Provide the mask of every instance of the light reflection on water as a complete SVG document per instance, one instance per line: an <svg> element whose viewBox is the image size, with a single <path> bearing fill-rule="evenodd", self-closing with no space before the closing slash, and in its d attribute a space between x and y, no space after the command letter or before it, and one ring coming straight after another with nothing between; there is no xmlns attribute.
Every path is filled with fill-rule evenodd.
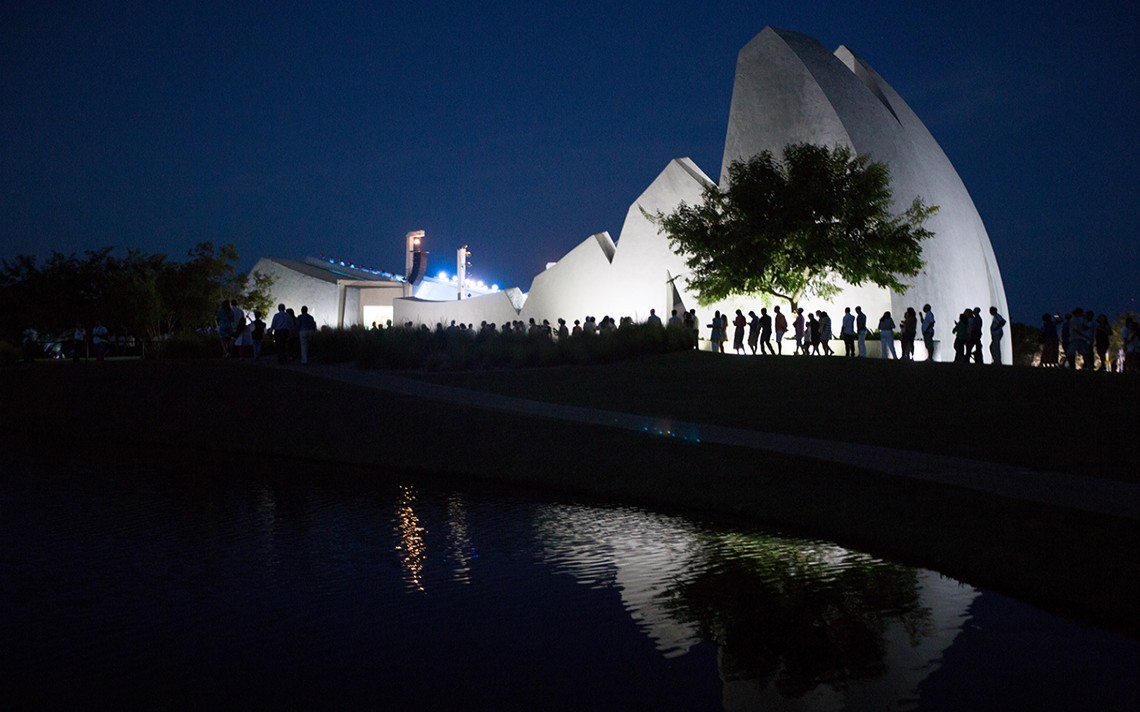
<svg viewBox="0 0 1140 712"><path fill-rule="evenodd" d="M511 494L476 494L435 486L377 483L375 473L242 467L207 475L183 465L95 468L74 463L51 468L13 460L0 480L0 646L11 652L0 694L27 707L100 695L147 706L276 701L322 708L382 701L389 707L535 709L949 709L979 704L954 704L960 689L983 687L982 701L1025 702L1024 688L1034 686L1038 710L1090 698L1074 672L1092 654L1106 671L1097 688L1106 703L1135 701L1136 643L1067 623L949 579L825 543L715 525L634 508L545 501ZM1013 641L986 639L976 613L982 600L992 600L1066 641L1064 650L1041 654L1049 666L1011 683L998 674L988 688L962 659L972 650L1025 651ZM43 685L66 672L67 686Z"/></svg>

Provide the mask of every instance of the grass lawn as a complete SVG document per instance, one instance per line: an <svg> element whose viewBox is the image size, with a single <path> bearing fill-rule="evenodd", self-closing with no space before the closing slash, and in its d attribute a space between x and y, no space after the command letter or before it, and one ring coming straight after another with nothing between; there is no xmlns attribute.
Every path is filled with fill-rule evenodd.
<svg viewBox="0 0 1140 712"><path fill-rule="evenodd" d="M950 487L895 479L814 460L664 439L611 429L395 396L321 379L296 367L280 368L219 361L147 362L46 363L0 369L5 406L0 413L0 446L7 452L116 461L174 456L210 463L275 458L360 465L377 477L396 479L427 475L513 484L552 492L745 519L785 532L821 537L939 572L1082 619L1140 635L1140 579L1136 553L1140 531L1135 521L1010 500ZM1044 373L1023 369L812 360L735 358L693 353L597 367L423 376L436 381L570 403L838 439L885 444L1127 479L1136 477L1136 380L1091 373Z"/></svg>

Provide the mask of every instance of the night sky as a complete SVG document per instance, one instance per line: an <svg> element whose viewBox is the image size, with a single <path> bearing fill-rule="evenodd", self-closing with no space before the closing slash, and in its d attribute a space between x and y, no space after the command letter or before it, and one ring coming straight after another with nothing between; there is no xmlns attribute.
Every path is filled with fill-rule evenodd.
<svg viewBox="0 0 1140 712"><path fill-rule="evenodd" d="M772 25L813 36L832 49L844 43L875 67L921 117L961 175L990 233L1014 319L1034 323L1043 311L1067 311L1078 305L1112 314L1140 307L1140 140L1140 4L1133 2L667 2L329 3L8 1L0 9L0 257L130 246L180 259L198 241L234 242L247 269L262 255L294 259L323 253L394 272L403 269L403 235L414 228L426 230L433 271L454 269L454 248L469 243L476 278L529 290L531 277L595 231L608 230L616 239L629 206L673 157L689 156L714 179L719 174L737 52L765 26Z"/></svg>

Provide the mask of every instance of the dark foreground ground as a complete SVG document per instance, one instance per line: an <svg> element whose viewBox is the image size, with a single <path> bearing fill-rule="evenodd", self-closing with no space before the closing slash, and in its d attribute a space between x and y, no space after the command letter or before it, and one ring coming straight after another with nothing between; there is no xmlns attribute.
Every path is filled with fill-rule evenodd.
<svg viewBox="0 0 1140 712"><path fill-rule="evenodd" d="M363 465L380 478L413 473L494 481L654 506L746 518L785 532L824 537L1004 593L1070 616L1140 635L1137 521L1026 503L945 486L900 480L813 460L645 436L602 428L395 396L328 381L293 366L282 368L227 362L43 363L0 370L0 445L5 452L114 461L160 457L200 458L204 467L226 453ZM949 365L852 363L841 360L741 359L699 353L596 367L429 376L441 382L602 408L936 452L1132 481L1140 470L1137 408L1140 379L1088 373L1044 373L1030 369L955 368Z"/></svg>

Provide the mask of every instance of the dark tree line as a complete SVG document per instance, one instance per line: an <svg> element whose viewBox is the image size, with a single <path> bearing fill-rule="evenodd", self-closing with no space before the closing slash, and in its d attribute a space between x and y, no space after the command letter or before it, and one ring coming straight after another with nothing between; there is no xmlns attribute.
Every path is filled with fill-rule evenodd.
<svg viewBox="0 0 1140 712"><path fill-rule="evenodd" d="M115 333L122 331L138 337L153 337L197 330L212 324L215 311L223 298L238 298L248 309L268 310L272 278L259 273L241 274L235 268L239 256L233 244L200 243L188 251L185 261L172 260L166 254L148 254L133 248L122 257L115 256L111 247L87 251L81 256L56 252L43 261L27 254L0 260L0 334L12 340L29 326L48 333L69 329L79 322L88 325L99 319Z"/></svg>

